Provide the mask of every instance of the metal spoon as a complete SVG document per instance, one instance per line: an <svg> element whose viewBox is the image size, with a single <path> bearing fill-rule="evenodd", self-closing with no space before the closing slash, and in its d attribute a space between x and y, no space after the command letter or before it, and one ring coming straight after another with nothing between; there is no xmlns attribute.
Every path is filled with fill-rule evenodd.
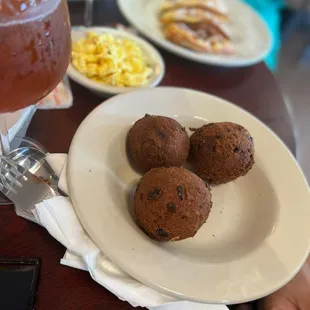
<svg viewBox="0 0 310 310"><path fill-rule="evenodd" d="M12 160L19 165L28 170L35 175L51 186L55 191L58 191L58 183L59 179L58 177L48 163L45 158L46 154L37 149L29 147L22 147L14 150L9 153L7 157Z"/></svg>

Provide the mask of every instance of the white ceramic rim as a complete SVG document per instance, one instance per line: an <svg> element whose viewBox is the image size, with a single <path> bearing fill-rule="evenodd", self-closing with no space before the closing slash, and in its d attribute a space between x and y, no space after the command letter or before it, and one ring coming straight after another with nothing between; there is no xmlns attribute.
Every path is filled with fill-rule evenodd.
<svg viewBox="0 0 310 310"><path fill-rule="evenodd" d="M73 186L74 181L74 154L79 143L78 139L80 134L98 111L105 108L105 106L114 104L123 98L126 100L124 96L131 96L133 94L126 94L112 98L96 108L83 122L77 131L72 143L69 154L68 167L68 184L74 206L83 225L91 237L106 254L125 271L138 280L155 289L178 298L202 302L231 304L240 303L261 298L275 291L284 285L294 277L304 263L308 256L310 248L310 233L309 228L305 233L302 247L296 245L299 252L299 256L294 258L294 268L291 270L285 270L286 274L279 280L276 285L268 283L268 279L266 279L266 284L267 288L262 289L258 292L253 293L249 296L242 299L238 298L234 298L222 300L209 298L194 298L177 292L158 285L152 282L151 278L146 278L138 272L127 265L123 260L111 253L106 246L104 241L93 230L92 224L88 222L82 209L78 202L78 199ZM227 101L214 96L191 90L167 87L155 88L157 89L141 90L138 92L148 92L150 98L154 96L154 92L176 91L177 92L181 91L191 96L205 96L207 100L212 100L219 105L226 106L231 111L241 113L242 117L251 118L255 125L260 127L263 132L263 137L267 134L272 141L281 151L287 163L298 177L298 181L303 187L303 197L307 197L308 201L303 202L303 207L309 214L308 205L310 199L309 192L309 188L301 170L293 156L281 140L259 120L244 110ZM275 237L272 235L268 237L268 245L275 245ZM299 221L303 223L309 219L301 218ZM287 249L286 253L294 251L294 249ZM284 178L279 176L279 182ZM298 188L294 189L296 195ZM290 211L294 216L294 210ZM287 257L284 257L284 261L288 259ZM306 193L304 189L307 188ZM283 233L283 226L281 230ZM281 240L284 241L282 236ZM283 245L281 251L283 251Z"/></svg>
<svg viewBox="0 0 310 310"><path fill-rule="evenodd" d="M153 35L144 29L127 10L125 3L126 3L132 0L117 0L118 6L122 14L128 21L132 25L140 32L149 39L159 46L169 51L170 52L187 59L197 62L224 67L241 67L253 65L258 63L263 60L270 51L273 45L273 38L269 28L266 23L249 5L244 2L240 3L245 6L248 10L252 12L253 16L260 21L261 25L264 26L265 30L268 34L269 40L268 45L262 53L251 59L228 59L224 57L216 59L213 59L211 56L209 59L207 53L204 58L199 57L200 54L180 46L175 45L167 40L159 38Z"/></svg>

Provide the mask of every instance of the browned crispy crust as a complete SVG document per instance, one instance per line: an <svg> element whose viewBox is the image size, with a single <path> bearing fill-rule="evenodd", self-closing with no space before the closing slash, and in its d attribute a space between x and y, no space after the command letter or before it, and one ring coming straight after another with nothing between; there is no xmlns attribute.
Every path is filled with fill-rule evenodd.
<svg viewBox="0 0 310 310"><path fill-rule="evenodd" d="M198 35L202 34L203 35L214 36L218 35L221 36L226 39L229 40L231 39L231 33L229 29L226 24L220 23L221 24L217 24L209 23L211 24L203 23L198 23L196 24L191 24L187 25L191 30L196 31Z"/></svg>
<svg viewBox="0 0 310 310"><path fill-rule="evenodd" d="M201 9L195 8L179 8L181 9L170 10L161 14L159 17L160 22L165 25L170 23L177 22L186 23L190 24L197 23L218 24L223 22L227 20L223 18L206 11Z"/></svg>
<svg viewBox="0 0 310 310"><path fill-rule="evenodd" d="M143 176L135 193L134 200L134 206L137 224L149 237L158 241L173 241L180 240L194 236L207 219L212 206L210 189L205 184L198 176L183 168L174 167L166 168L161 167L152 169Z"/></svg>
<svg viewBox="0 0 310 310"><path fill-rule="evenodd" d="M188 158L194 167L195 173L203 179L211 183L218 184L225 183L236 179L241 176L247 174L254 164L254 147L253 140L249 132L243 127L237 124L226 122L221 123L213 123L203 126L195 131L190 138L191 146L190 153Z"/></svg>
<svg viewBox="0 0 310 310"><path fill-rule="evenodd" d="M152 168L164 166L182 166L188 156L189 150L189 138L187 133L183 127L175 120L171 118L162 116L156 116L146 115L146 116L138 120L130 130L128 136L128 145L129 151L133 160L140 170L147 171Z"/></svg>
<svg viewBox="0 0 310 310"><path fill-rule="evenodd" d="M192 29L184 23L169 23L163 30L164 34L167 39L172 42L178 45L200 52L204 52L218 54L230 54L234 53L234 48L232 42L224 37L219 35L212 35L210 36L201 34L201 32Z"/></svg>
<svg viewBox="0 0 310 310"><path fill-rule="evenodd" d="M203 0L166 0L162 5L160 9L160 14L167 13L165 12L177 9L184 8L191 9L189 8L200 9L204 11L212 13L216 15L223 20L228 20L228 15L227 17L226 11L222 6L221 8L220 1L218 0L207 0L209 1Z"/></svg>

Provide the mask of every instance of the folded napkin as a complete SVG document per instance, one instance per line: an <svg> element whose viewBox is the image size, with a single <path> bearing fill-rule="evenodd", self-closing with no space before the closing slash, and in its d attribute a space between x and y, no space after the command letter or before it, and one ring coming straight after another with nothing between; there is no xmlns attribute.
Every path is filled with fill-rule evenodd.
<svg viewBox="0 0 310 310"><path fill-rule="evenodd" d="M14 149L19 147L22 139L23 139L27 130L31 120L36 110L36 106L34 105L14 112L2 114L0 118L0 132L5 133L7 129L11 148ZM1 146L0 148L0 154L2 154Z"/></svg>
<svg viewBox="0 0 310 310"><path fill-rule="evenodd" d="M71 107L73 103L73 98L69 80L67 76L64 76L63 80L57 85L55 89L44 98L39 101L38 104L38 109L44 109L42 110L51 109L66 109Z"/></svg>
<svg viewBox="0 0 310 310"><path fill-rule="evenodd" d="M210 305L197 303L193 302L181 301L175 298L156 291L139 282L124 272L116 265L103 253L99 249L88 236L80 223L69 197L58 196L37 204L33 210L33 214L36 222L45 227L50 234L67 248L66 253L59 263L72 267L88 271L94 280L117 296L120 299L129 302L133 307L140 306L156 310L213 310L227 310L228 308L224 305ZM66 154L47 154L47 160L56 173L60 176L59 183L59 187L63 192L68 193L66 179ZM23 216L22 210L16 210L19 216Z"/></svg>

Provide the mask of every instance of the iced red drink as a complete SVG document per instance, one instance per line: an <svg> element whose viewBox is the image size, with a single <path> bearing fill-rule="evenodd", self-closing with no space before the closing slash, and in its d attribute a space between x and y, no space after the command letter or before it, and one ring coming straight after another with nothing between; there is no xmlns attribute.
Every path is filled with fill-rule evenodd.
<svg viewBox="0 0 310 310"><path fill-rule="evenodd" d="M71 49L70 24L67 3L65 0L0 0L0 113L14 111L36 103L39 100L53 90L62 78L65 73L69 62Z"/></svg>

